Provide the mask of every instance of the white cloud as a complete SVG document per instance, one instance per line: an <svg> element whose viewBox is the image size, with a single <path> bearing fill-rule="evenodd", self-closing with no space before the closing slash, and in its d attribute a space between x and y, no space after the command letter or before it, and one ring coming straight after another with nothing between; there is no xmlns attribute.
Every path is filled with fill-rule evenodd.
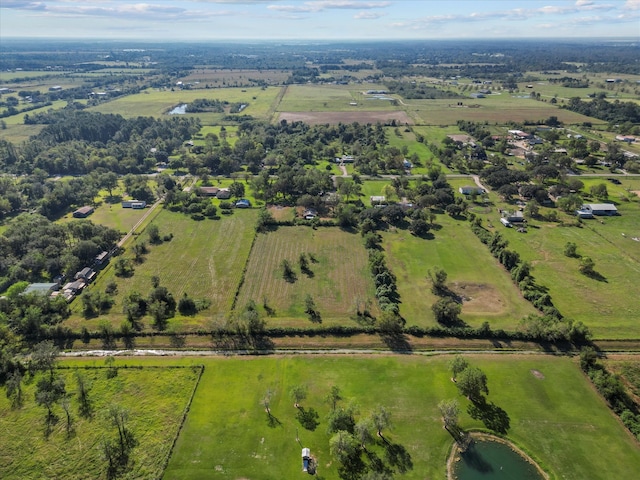
<svg viewBox="0 0 640 480"><path fill-rule="evenodd" d="M269 5L267 8L272 10L294 12L318 12L331 9L356 9L358 10L384 8L389 6L391 2L385 1L377 1L371 2L347 0L317 0L305 2L301 5L277 4Z"/></svg>
<svg viewBox="0 0 640 480"><path fill-rule="evenodd" d="M623 9L630 10L640 10L640 0L627 0L624 6L623 5Z"/></svg>
<svg viewBox="0 0 640 480"><path fill-rule="evenodd" d="M589 6L594 4L594 2L590 0L577 0L575 4L578 7L585 6Z"/></svg>
<svg viewBox="0 0 640 480"><path fill-rule="evenodd" d="M352 17L355 19L365 19L363 20L377 19L383 16L384 16L384 14L372 12L359 12Z"/></svg>

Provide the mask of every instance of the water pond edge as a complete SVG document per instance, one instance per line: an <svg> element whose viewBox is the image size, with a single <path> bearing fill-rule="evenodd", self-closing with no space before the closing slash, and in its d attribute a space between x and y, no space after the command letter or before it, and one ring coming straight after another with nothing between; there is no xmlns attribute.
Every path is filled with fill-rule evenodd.
<svg viewBox="0 0 640 480"><path fill-rule="evenodd" d="M478 431L468 431L469 435L473 441L480 440L493 441L507 445L513 451L519 455L536 468L539 474L546 480L550 480L551 476L543 470L541 466L528 454L512 442L504 438L484 432ZM460 461L460 449L457 442L453 442L451 450L447 460L447 480L458 480L454 474L454 467L457 461Z"/></svg>

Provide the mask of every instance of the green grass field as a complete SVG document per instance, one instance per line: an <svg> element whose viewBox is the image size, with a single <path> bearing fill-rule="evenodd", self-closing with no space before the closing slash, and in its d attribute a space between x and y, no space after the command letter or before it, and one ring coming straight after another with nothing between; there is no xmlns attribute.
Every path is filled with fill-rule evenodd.
<svg viewBox="0 0 640 480"><path fill-rule="evenodd" d="M276 231L258 235L248 264L244 283L238 297L238 306L241 307L252 299L260 306L266 297L269 307L275 310L275 314L268 318L268 325L306 326L310 324L305 314L305 296L310 293L322 318L322 325L343 324L351 315L355 315L358 301L361 308L368 302L372 315L377 313L373 283L368 272L366 252L359 234L348 233L333 227L315 229L302 227L279 227ZM285 259L290 261L296 273L296 281L289 282L282 278L281 262ZM310 274L300 272L299 257L301 253L312 254L317 262L309 261Z"/></svg>
<svg viewBox="0 0 640 480"><path fill-rule="evenodd" d="M161 117L174 106L201 98L216 99L232 103L241 102L250 105L241 113L264 119L272 105L280 89L272 86L265 89L257 87L249 87L247 88L232 88L189 90L163 91L148 89L138 94L125 96L92 108L90 110L105 113L119 114L128 118L138 116L148 116ZM210 124L218 121L226 114L205 113L187 114L187 115L201 118L204 124Z"/></svg>
<svg viewBox="0 0 640 480"><path fill-rule="evenodd" d="M410 115L415 118L418 124L433 125L455 125L458 120L504 124L509 122L538 121L542 121L551 116L556 116L563 122L569 124L581 123L587 121L594 123L605 123L567 110L562 110L547 102L536 101L526 98L516 98L519 94L510 94L503 92L499 95L492 95L482 99L471 98L460 100L453 99L445 100L405 100L403 106ZM461 101L466 106L462 107L455 106ZM471 105L480 105L473 109Z"/></svg>
<svg viewBox="0 0 640 480"><path fill-rule="evenodd" d="M133 291L146 295L151 289L151 276L158 276L162 286L167 287L177 301L186 293L194 299L208 299L212 305L195 317L177 317L170 320L170 328L187 331L196 328L201 328L213 318L224 317L229 314L253 240L257 210L236 210L232 216L222 216L220 220L193 221L189 216L164 210L153 221L159 228L161 235L173 234L173 239L158 246L150 246L144 262L136 266L134 275L129 278L119 278L114 275L113 263L103 271L92 288L103 290L108 282L115 281L119 287L116 302L110 313L104 316L118 326L124 318L122 311L122 301L125 295ZM85 325L90 329L97 327L97 320L84 320L79 316L81 306L79 301L73 305L77 313L67 322L73 329ZM148 241L143 231L136 241ZM145 318L145 323L151 323L150 318ZM131 255L126 251L125 256Z"/></svg>
<svg viewBox="0 0 640 480"><path fill-rule="evenodd" d="M398 291L401 299L400 312L409 325L432 326L436 324L431 308L438 298L432 294L428 271L442 268L448 273L447 286L464 299L460 318L473 327L477 327L487 320L493 329L515 330L521 317L536 311L531 304L525 300L511 280L510 276L471 232L467 222L455 220L447 215L438 215L435 223L442 227L432 232L434 239L419 239L406 230L393 229L383 234L383 244L388 256L388 264L397 278Z"/></svg>
<svg viewBox="0 0 640 480"><path fill-rule="evenodd" d="M2 448L0 454L0 477L6 480L19 480L48 478L81 479L107 479L107 462L102 456L102 438L115 438L117 430L111 425L107 416L110 406L119 405L128 411L128 426L138 442L132 453L133 462L130 471L118 477L123 479L160 478L164 467L199 375L199 369L175 368L119 369L116 377L107 380L105 369L80 369L91 385L89 395L93 411L92 419L79 416L74 370L61 370L68 392L72 394L70 402L74 429L68 437L66 431L66 416L60 405L54 405L54 412L59 419L48 439L44 434L45 409L34 402L35 382L23 385L24 405L19 409L12 410L4 393L0 397L0 429L2 433ZM82 362L83 366L104 365L100 359Z"/></svg>
<svg viewBox="0 0 640 480"><path fill-rule="evenodd" d="M527 234L521 234L500 225L497 208L506 204L498 203L486 214L478 210L493 226L489 231L499 231L510 243L510 247L519 253L522 259L531 262L534 267L533 274L539 284L549 288L549 293L561 313L570 318L582 321L589 326L596 338L605 339L640 338L640 317L637 307L638 288L636 279L640 273L640 242L632 239L640 237L640 203L636 200L631 202L620 202L617 206L621 215L613 217L601 217L583 221L583 228L563 227L556 223L532 220ZM627 195L626 188L633 190L640 189L640 180L625 177L623 185L616 186L602 178L581 177L587 191L592 184L607 183L610 201L618 202L621 196ZM563 253L566 242L576 243L580 255L591 257L595 262L595 270L603 276L601 281L579 274L579 259L566 257ZM576 218L561 214L561 218L572 221ZM601 203L591 198L590 203Z"/></svg>
<svg viewBox="0 0 640 480"><path fill-rule="evenodd" d="M241 359L237 358L203 360L206 366L188 417L164 476L168 480L246 478L254 479L295 478L301 474L301 447L308 447L318 462L318 478L337 479L336 462L329 453L326 417L330 408L323 400L333 384L340 388L345 404L354 400L362 417L379 404L391 410L393 427L384 434L390 442L405 448L413 466L402 479L445 478L445 461L453 440L442 427L437 405L440 400L457 398L461 405L460 423L463 428L480 428L484 425L466 414L468 402L458 394L447 367L450 357L370 356L326 356ZM640 451L638 445L609 410L571 359L537 355L517 358L511 356L476 356L468 359L487 373L490 392L488 400L506 412L509 424L508 437L529 454L555 479L598 479L627 478L629 473L640 470ZM301 406L318 411L320 423L314 432L303 428L295 418L296 412L288 392L297 384L307 384L310 393ZM270 407L275 420L270 422L260 401L269 389L273 392ZM384 460L383 448L375 445L372 449ZM147 359L155 363L165 360Z"/></svg>
<svg viewBox="0 0 640 480"><path fill-rule="evenodd" d="M398 110L398 106L389 101L379 100L373 100L362 94L362 90L354 89L354 86L342 85L292 85L287 87L286 93L277 107L278 112L305 112L309 111L334 112L349 111L360 108L373 111ZM357 102L357 106L350 105L351 102Z"/></svg>

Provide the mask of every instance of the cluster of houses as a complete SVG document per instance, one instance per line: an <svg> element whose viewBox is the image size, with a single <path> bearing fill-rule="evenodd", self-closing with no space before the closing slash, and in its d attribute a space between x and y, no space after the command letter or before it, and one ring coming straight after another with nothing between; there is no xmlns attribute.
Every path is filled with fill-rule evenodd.
<svg viewBox="0 0 640 480"><path fill-rule="evenodd" d="M97 271L105 265L109 260L112 252L104 251L97 255L94 259L91 267L85 267L75 274L73 280L63 284L64 277L60 275L54 279L54 282L48 283L32 283L25 289L24 294L34 293L54 297L62 296L67 302L71 302L86 286L94 280L97 275Z"/></svg>

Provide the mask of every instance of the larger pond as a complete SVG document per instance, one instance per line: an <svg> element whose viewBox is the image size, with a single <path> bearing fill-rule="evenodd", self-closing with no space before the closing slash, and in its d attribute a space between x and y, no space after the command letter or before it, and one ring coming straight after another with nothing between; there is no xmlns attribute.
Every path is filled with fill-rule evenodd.
<svg viewBox="0 0 640 480"><path fill-rule="evenodd" d="M461 480L546 480L535 466L505 443L487 440L477 440L472 443L463 454L459 452L453 469L454 479Z"/></svg>

